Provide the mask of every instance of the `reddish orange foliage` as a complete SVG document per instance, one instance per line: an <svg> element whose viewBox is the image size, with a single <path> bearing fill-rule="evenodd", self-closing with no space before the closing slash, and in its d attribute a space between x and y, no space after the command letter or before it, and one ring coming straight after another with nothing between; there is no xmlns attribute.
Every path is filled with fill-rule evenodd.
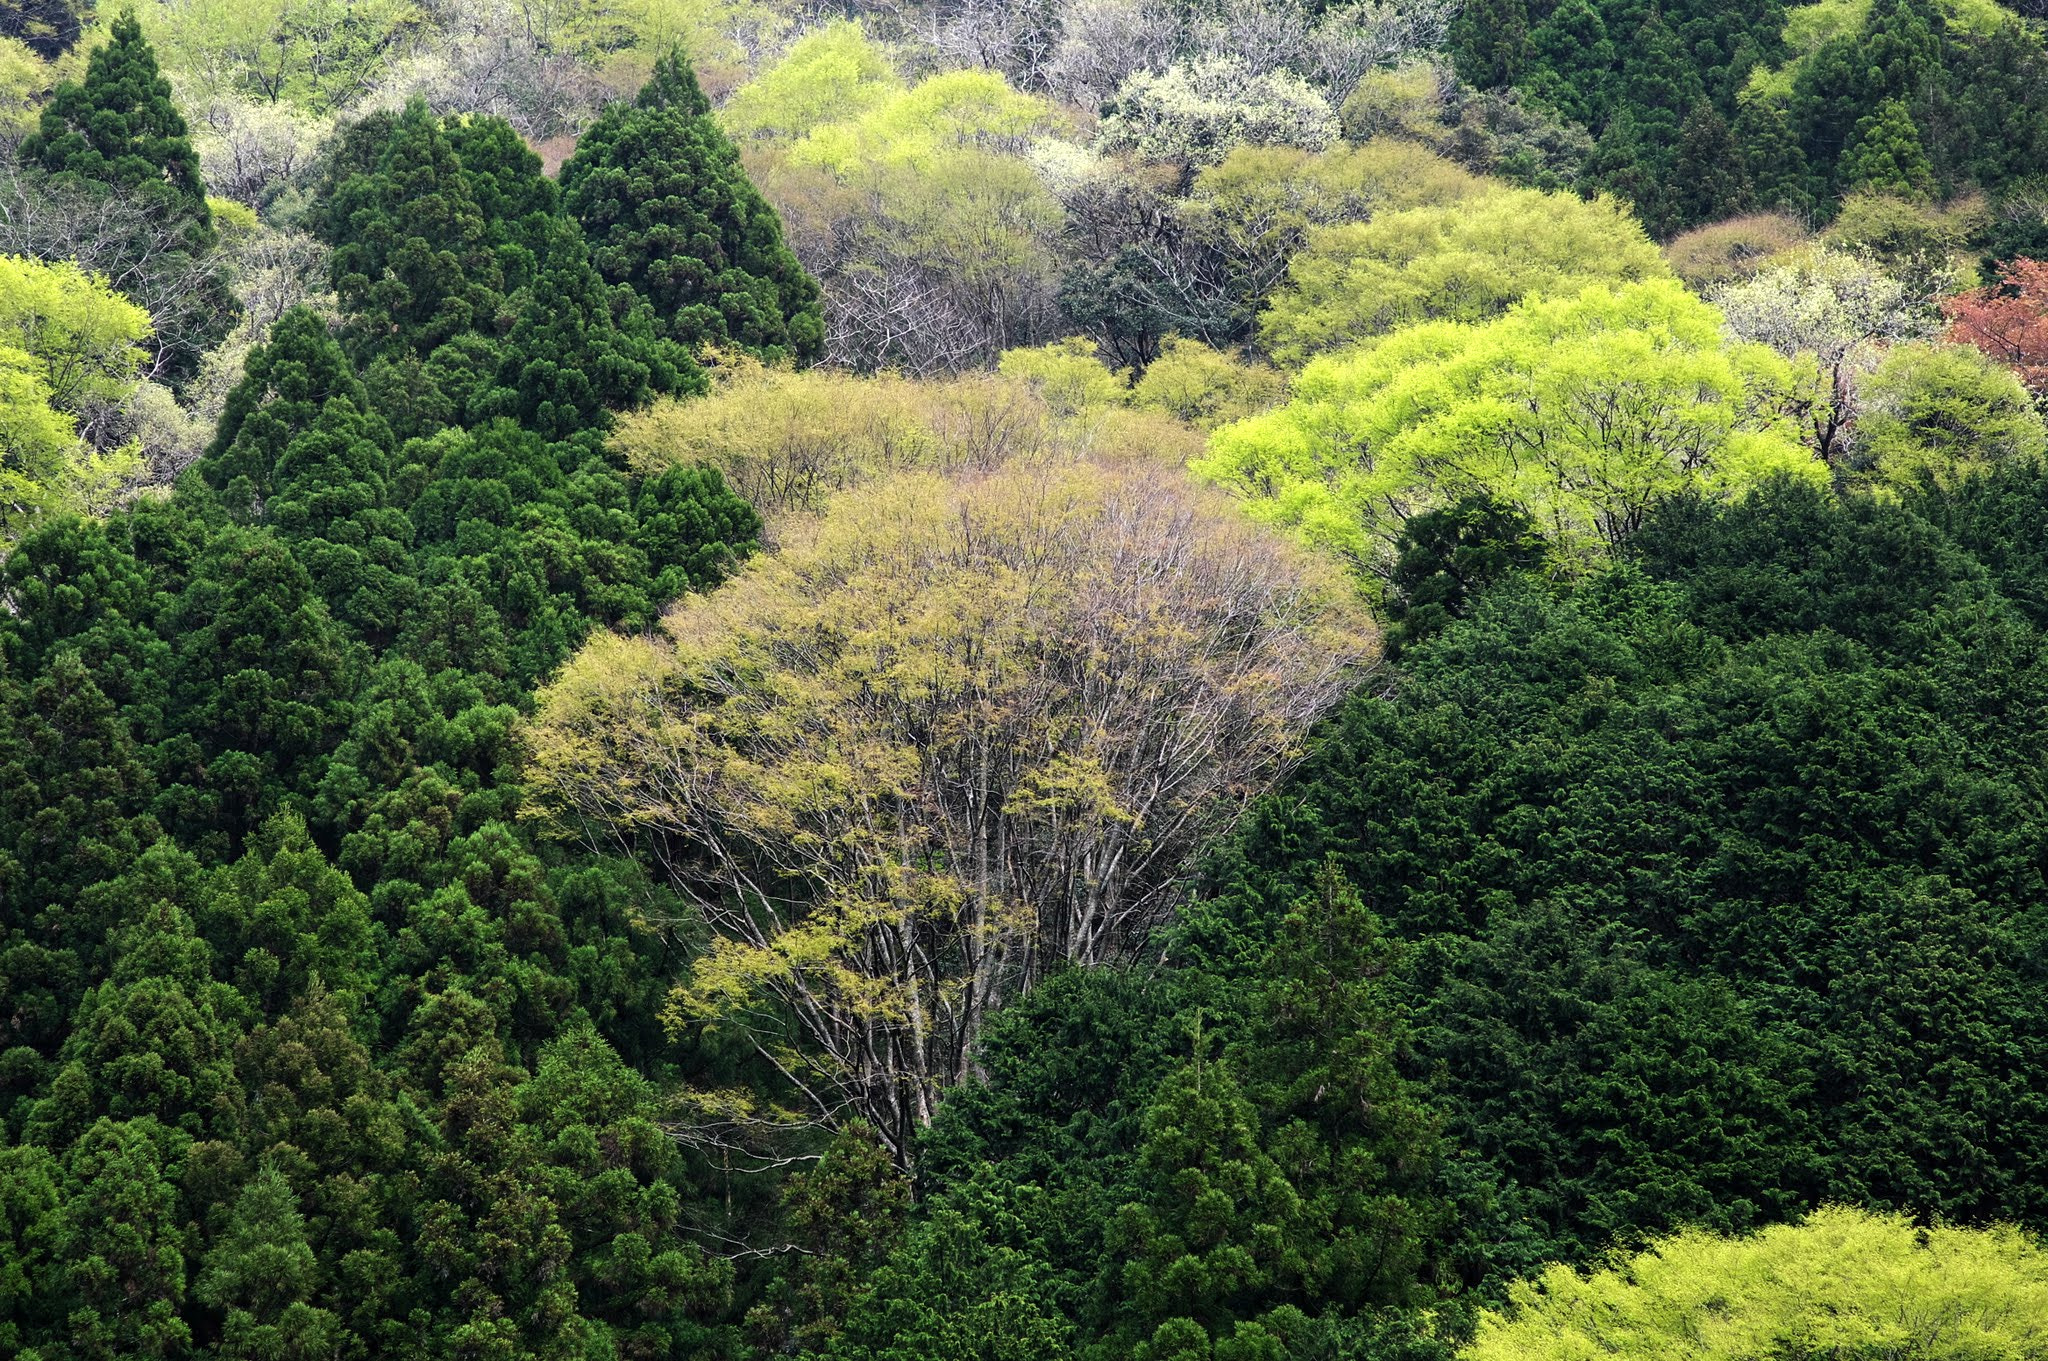
<svg viewBox="0 0 2048 1361"><path fill-rule="evenodd" d="M2036 396L2048 394L2048 263L2022 258L2013 260L2001 273L2000 283L1947 299L1941 308L1950 321L1948 339L1974 345L1999 362L2010 366Z"/></svg>

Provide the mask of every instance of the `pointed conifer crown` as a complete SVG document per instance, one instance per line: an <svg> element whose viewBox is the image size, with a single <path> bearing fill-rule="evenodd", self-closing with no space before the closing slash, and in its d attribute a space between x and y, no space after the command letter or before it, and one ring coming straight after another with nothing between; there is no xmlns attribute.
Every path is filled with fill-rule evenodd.
<svg viewBox="0 0 2048 1361"><path fill-rule="evenodd" d="M673 109L690 116L709 115L710 103L703 93L691 64L683 48L678 45L671 48L656 64L651 78L638 94L637 105L650 109Z"/></svg>

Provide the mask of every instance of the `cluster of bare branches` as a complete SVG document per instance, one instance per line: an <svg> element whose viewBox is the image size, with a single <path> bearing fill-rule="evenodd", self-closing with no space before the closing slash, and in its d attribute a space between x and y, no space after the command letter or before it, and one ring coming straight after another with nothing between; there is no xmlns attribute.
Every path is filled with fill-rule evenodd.
<svg viewBox="0 0 2048 1361"><path fill-rule="evenodd" d="M28 169L0 162L0 252L50 261L70 260L100 276L144 310L153 330L143 377L158 378L179 362L201 352L218 337L223 261L216 252L194 253L187 244L189 224L166 214L138 195L105 186L68 183Z"/></svg>

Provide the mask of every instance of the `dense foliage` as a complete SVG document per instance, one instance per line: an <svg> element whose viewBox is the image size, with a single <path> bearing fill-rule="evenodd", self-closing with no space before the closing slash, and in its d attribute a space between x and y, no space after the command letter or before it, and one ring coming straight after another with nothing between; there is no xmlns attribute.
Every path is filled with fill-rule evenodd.
<svg viewBox="0 0 2048 1361"><path fill-rule="evenodd" d="M576 153L562 169L565 206L593 241L593 261L611 283L628 285L651 302L659 326L669 338L693 348L709 343L742 348L763 359L816 359L824 346L816 285L782 242L779 220L747 179L728 140L712 119L693 72L677 53L669 55L635 105L613 104L579 140Z"/></svg>
<svg viewBox="0 0 2048 1361"><path fill-rule="evenodd" d="M235 303L219 270L208 268L205 258L216 244L215 227L184 118L173 103L171 88L132 14L115 21L108 43L95 49L82 81L60 84L42 110L38 130L20 146L21 161L50 175L58 186L78 188L91 197L132 197L146 219L116 233L94 266L119 278L134 273L145 279L175 277L182 286L136 287L139 301L163 295L151 318L160 349L153 368L167 379L180 382L195 375L202 352L220 340L234 320Z"/></svg>
<svg viewBox="0 0 2048 1361"><path fill-rule="evenodd" d="M630 862L539 846L521 826L513 731L530 690L594 628L645 624L674 596L716 584L753 545L759 520L713 473L695 466L630 478L599 443L603 403L640 392L620 358L658 345L631 303L603 293L535 160L501 124L441 125L417 107L354 137L368 169L343 179L335 201L361 205L333 228L345 326L367 375L314 311L288 310L249 357L203 459L174 487L95 522L49 517L12 548L0 578L0 995L5 995L0 1330L7 1353L39 1357L666 1354L714 1334L732 1273L673 1235L693 1191L689 1165L659 1126L661 1057L653 1017L672 944L648 928L664 897ZM8 261L8 355L55 419L131 373L142 317L81 274ZM416 362L508 393L395 408L371 396L393 368ZM580 286L596 292L589 323L563 331L561 309ZM484 287L499 289L487 308L458 305Z"/></svg>
<svg viewBox="0 0 2048 1361"><path fill-rule="evenodd" d="M1872 189L1912 196L1950 193L1972 184L1988 187L2042 172L2048 147L2041 79L2048 54L2036 29L1996 4L1925 0L1877 0L1873 3L1643 5L1630 0L1484 0L1463 8L1450 46L1461 73L1479 86L1511 85L1596 136L1587 174L1594 182L1635 202L1650 230L1661 235L1753 208L1824 212L1843 192Z"/></svg>
<svg viewBox="0 0 2048 1361"><path fill-rule="evenodd" d="M2039 18L1983 0L1671 0L932 0L822 7L785 0L138 0L139 14L38 0L0 8L0 1357L744 1361L1450 1361L1453 1357L2012 1358L2042 1352L2048 1001L2048 548L2048 79Z"/></svg>
<svg viewBox="0 0 2048 1361"><path fill-rule="evenodd" d="M1695 1232L1659 1241L1643 1253L1585 1280L1554 1267L1533 1286L1518 1287L1512 1317L1483 1319L1471 1361L1546 1361L1601 1352L1633 1356L1670 1355L1673 1349L1714 1361L1773 1354L1899 1355L1940 1359L2029 1355L2048 1343L2048 1266L2038 1248L2010 1231L1993 1234L1914 1226L1902 1216L1873 1216L1835 1207L1818 1212L1800 1227L1778 1226L1747 1240L1723 1241Z"/></svg>
<svg viewBox="0 0 2048 1361"><path fill-rule="evenodd" d="M1823 471L1801 447L1790 414L1798 386L1793 368L1761 345L1726 343L1722 316L1674 284L1660 281L1609 289L1594 285L1551 301L1530 300L1481 325L1441 322L1416 325L1305 367L1287 405L1220 430L1197 471L1245 494L1254 513L1336 548L1372 570L1382 567L1411 517L1476 493L1503 501L1538 522L1561 562L1596 556L1629 539L1659 500L1686 491L1733 497L1772 477L1817 477Z"/></svg>

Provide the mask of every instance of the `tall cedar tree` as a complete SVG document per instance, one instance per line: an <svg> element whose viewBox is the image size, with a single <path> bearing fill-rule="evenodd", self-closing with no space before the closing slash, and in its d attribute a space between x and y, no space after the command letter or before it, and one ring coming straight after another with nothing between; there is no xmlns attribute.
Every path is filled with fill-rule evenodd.
<svg viewBox="0 0 2048 1361"><path fill-rule="evenodd" d="M355 362L364 366L371 402L402 438L508 416L555 440L607 427L613 410L639 404L655 393L702 391L704 377L683 347L657 334L648 304L627 286L607 284L595 271L582 230L561 214L556 189L541 174L540 160L502 119L478 118L444 123L417 100L394 120L368 119L344 137L324 231L335 247L330 276L349 317L342 330Z"/></svg>
<svg viewBox="0 0 2048 1361"><path fill-rule="evenodd" d="M359 365L389 354L427 354L444 342L473 331L492 333L506 284L486 219L448 136L423 101L414 100L392 124L372 167L347 178L335 188L327 213L326 234L335 248L330 267L332 284L349 321L344 333Z"/></svg>
<svg viewBox="0 0 2048 1361"><path fill-rule="evenodd" d="M778 217L747 178L734 149L711 116L692 69L679 51L662 60L635 105L614 104L585 135L560 176L566 206L590 238L592 260L608 282L628 284L652 304L661 334L693 349L707 345L737 347L771 362L788 358L807 363L822 354L824 334L818 287L784 243Z"/></svg>
<svg viewBox="0 0 2048 1361"><path fill-rule="evenodd" d="M158 373L176 383L196 375L200 355L231 330L240 310L223 273L207 262L218 242L196 154L153 50L131 10L114 21L108 42L92 51L84 81L60 84L43 111L38 131L21 144L20 160L65 180L138 199L175 244L165 250L164 237L126 242L127 263L155 272L192 270L192 286L182 290L175 317L152 317L159 335Z"/></svg>

